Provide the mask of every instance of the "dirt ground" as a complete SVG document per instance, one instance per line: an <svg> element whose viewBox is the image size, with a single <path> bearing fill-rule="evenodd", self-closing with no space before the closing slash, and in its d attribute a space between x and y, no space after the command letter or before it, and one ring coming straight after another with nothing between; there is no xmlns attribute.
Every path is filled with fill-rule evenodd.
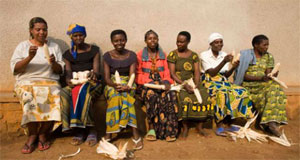
<svg viewBox="0 0 300 160"><path fill-rule="evenodd" d="M175 142L168 143L168 142L159 140L154 142L149 142L145 140L143 149L134 153L137 160L156 159L273 159L293 159L298 160L300 159L299 136L299 118L294 120L290 120L288 125L284 126L285 133L288 138L293 144L291 147L282 146L274 142L270 141L267 143L260 144L254 141L249 142L245 139L239 139L237 142L231 141L227 138L214 136L215 135L211 129L205 130L210 134L210 138L205 138L197 134L194 128L190 129L188 138L185 140L179 139ZM96 153L97 146L90 147L85 144L78 146L73 146L70 144L71 136L58 134L53 136L53 143L50 149L42 152L36 149L32 154L25 155L21 153L21 149L27 137L23 136L12 139L4 139L2 138L0 147L0 160L21 160L34 159L34 160L41 159L58 159L61 154L68 154L76 152L79 147L80 147L82 151L74 157L68 158L70 160L77 160L82 159L86 160L103 159L109 159L104 156ZM129 149L132 145L129 134L123 134L116 140L112 142L115 144L124 143L125 141L129 141Z"/></svg>

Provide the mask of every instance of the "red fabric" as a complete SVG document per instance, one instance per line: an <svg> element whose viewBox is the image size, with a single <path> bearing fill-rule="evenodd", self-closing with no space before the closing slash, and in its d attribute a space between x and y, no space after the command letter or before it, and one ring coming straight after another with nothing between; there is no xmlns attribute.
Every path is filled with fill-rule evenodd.
<svg viewBox="0 0 300 160"><path fill-rule="evenodd" d="M152 81L153 80L149 78L149 73L145 72L142 71L142 68L146 68L150 69L152 64L152 62L150 58L149 57L148 61L142 61L142 56L143 50L137 52L137 61L138 59L137 70L136 83L140 85L142 85L144 84ZM159 67L163 66L164 67L164 71L159 72L160 76L162 81L165 80L169 81L170 84L173 84L173 80L171 79L170 72L168 67L167 58L166 54L164 52L165 56L165 59L160 59L158 55L157 60L156 66Z"/></svg>
<svg viewBox="0 0 300 160"><path fill-rule="evenodd" d="M73 106L72 106L74 114L76 110L76 105L79 93L80 89L82 84L78 84L80 85L76 85L73 89L72 87L72 100Z"/></svg>

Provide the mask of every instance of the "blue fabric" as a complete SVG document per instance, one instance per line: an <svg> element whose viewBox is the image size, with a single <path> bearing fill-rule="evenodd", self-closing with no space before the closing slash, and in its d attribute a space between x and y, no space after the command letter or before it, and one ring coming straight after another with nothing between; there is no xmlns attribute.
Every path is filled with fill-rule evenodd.
<svg viewBox="0 0 300 160"><path fill-rule="evenodd" d="M71 25L71 28L68 29L67 34L67 35L72 36L72 34L79 32L84 34L86 37L87 33L86 35L86 30L84 26L81 26L77 24ZM75 45L73 41L71 41L71 52L74 59L78 58L77 57L77 53Z"/></svg>
<svg viewBox="0 0 300 160"><path fill-rule="evenodd" d="M239 85L241 85L244 79L244 76L250 64L256 64L256 59L255 54L253 49L246 49L248 50L243 50L239 53L241 54L240 61L239 65L234 75L234 84Z"/></svg>
<svg viewBox="0 0 300 160"><path fill-rule="evenodd" d="M149 61L149 57L147 48L146 46L143 50L142 57L142 61ZM162 49L159 47L158 46L159 58L160 59L165 59L165 54L164 54Z"/></svg>

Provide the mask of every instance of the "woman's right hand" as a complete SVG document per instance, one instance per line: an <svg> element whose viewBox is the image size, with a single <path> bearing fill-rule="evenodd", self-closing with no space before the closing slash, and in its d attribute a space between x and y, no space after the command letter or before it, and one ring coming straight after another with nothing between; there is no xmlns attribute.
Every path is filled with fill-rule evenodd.
<svg viewBox="0 0 300 160"><path fill-rule="evenodd" d="M36 54L38 47L36 46L30 46L29 51L29 55L28 56L32 59Z"/></svg>
<svg viewBox="0 0 300 160"><path fill-rule="evenodd" d="M67 78L66 81L67 85L72 88L74 87L74 86L71 81L71 79Z"/></svg>
<svg viewBox="0 0 300 160"><path fill-rule="evenodd" d="M192 88L193 87L188 84L186 84L185 83L184 88L187 92L191 94L194 93L194 89Z"/></svg>

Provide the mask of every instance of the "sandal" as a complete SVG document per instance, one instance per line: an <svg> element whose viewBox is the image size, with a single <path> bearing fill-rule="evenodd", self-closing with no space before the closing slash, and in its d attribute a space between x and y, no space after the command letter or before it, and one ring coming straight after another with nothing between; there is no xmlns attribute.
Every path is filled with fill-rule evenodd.
<svg viewBox="0 0 300 160"><path fill-rule="evenodd" d="M21 151L23 154L29 154L33 152L34 150L34 145L32 144L30 145L29 146L26 142Z"/></svg>
<svg viewBox="0 0 300 160"><path fill-rule="evenodd" d="M215 132L217 136L221 136L226 137L225 130L223 127L221 127L217 128L217 130Z"/></svg>
<svg viewBox="0 0 300 160"><path fill-rule="evenodd" d="M226 131L233 132L239 131L240 128L235 126L231 126L230 128L225 129Z"/></svg>
<svg viewBox="0 0 300 160"><path fill-rule="evenodd" d="M168 136L167 138L166 136L166 141L168 142L172 142L176 141L176 137L172 137Z"/></svg>
<svg viewBox="0 0 300 160"><path fill-rule="evenodd" d="M74 146L79 145L83 143L83 136L81 135L77 136L74 136L72 139L71 144L74 145Z"/></svg>
<svg viewBox="0 0 300 160"><path fill-rule="evenodd" d="M38 148L41 152L42 151L46 150L50 148L50 142L49 141L43 142L39 141L38 144Z"/></svg>
<svg viewBox="0 0 300 160"><path fill-rule="evenodd" d="M150 129L146 135L146 140L151 141L156 141L157 140L155 130L154 129Z"/></svg>
<svg viewBox="0 0 300 160"><path fill-rule="evenodd" d="M91 147L97 144L97 137L94 133L90 133L92 134L89 134L85 142L87 145Z"/></svg>
<svg viewBox="0 0 300 160"><path fill-rule="evenodd" d="M140 136L139 139L136 140L132 138L132 140L135 144L135 147L132 149L137 150L141 150L143 147L142 138ZM139 146L137 146L140 141L142 144Z"/></svg>

